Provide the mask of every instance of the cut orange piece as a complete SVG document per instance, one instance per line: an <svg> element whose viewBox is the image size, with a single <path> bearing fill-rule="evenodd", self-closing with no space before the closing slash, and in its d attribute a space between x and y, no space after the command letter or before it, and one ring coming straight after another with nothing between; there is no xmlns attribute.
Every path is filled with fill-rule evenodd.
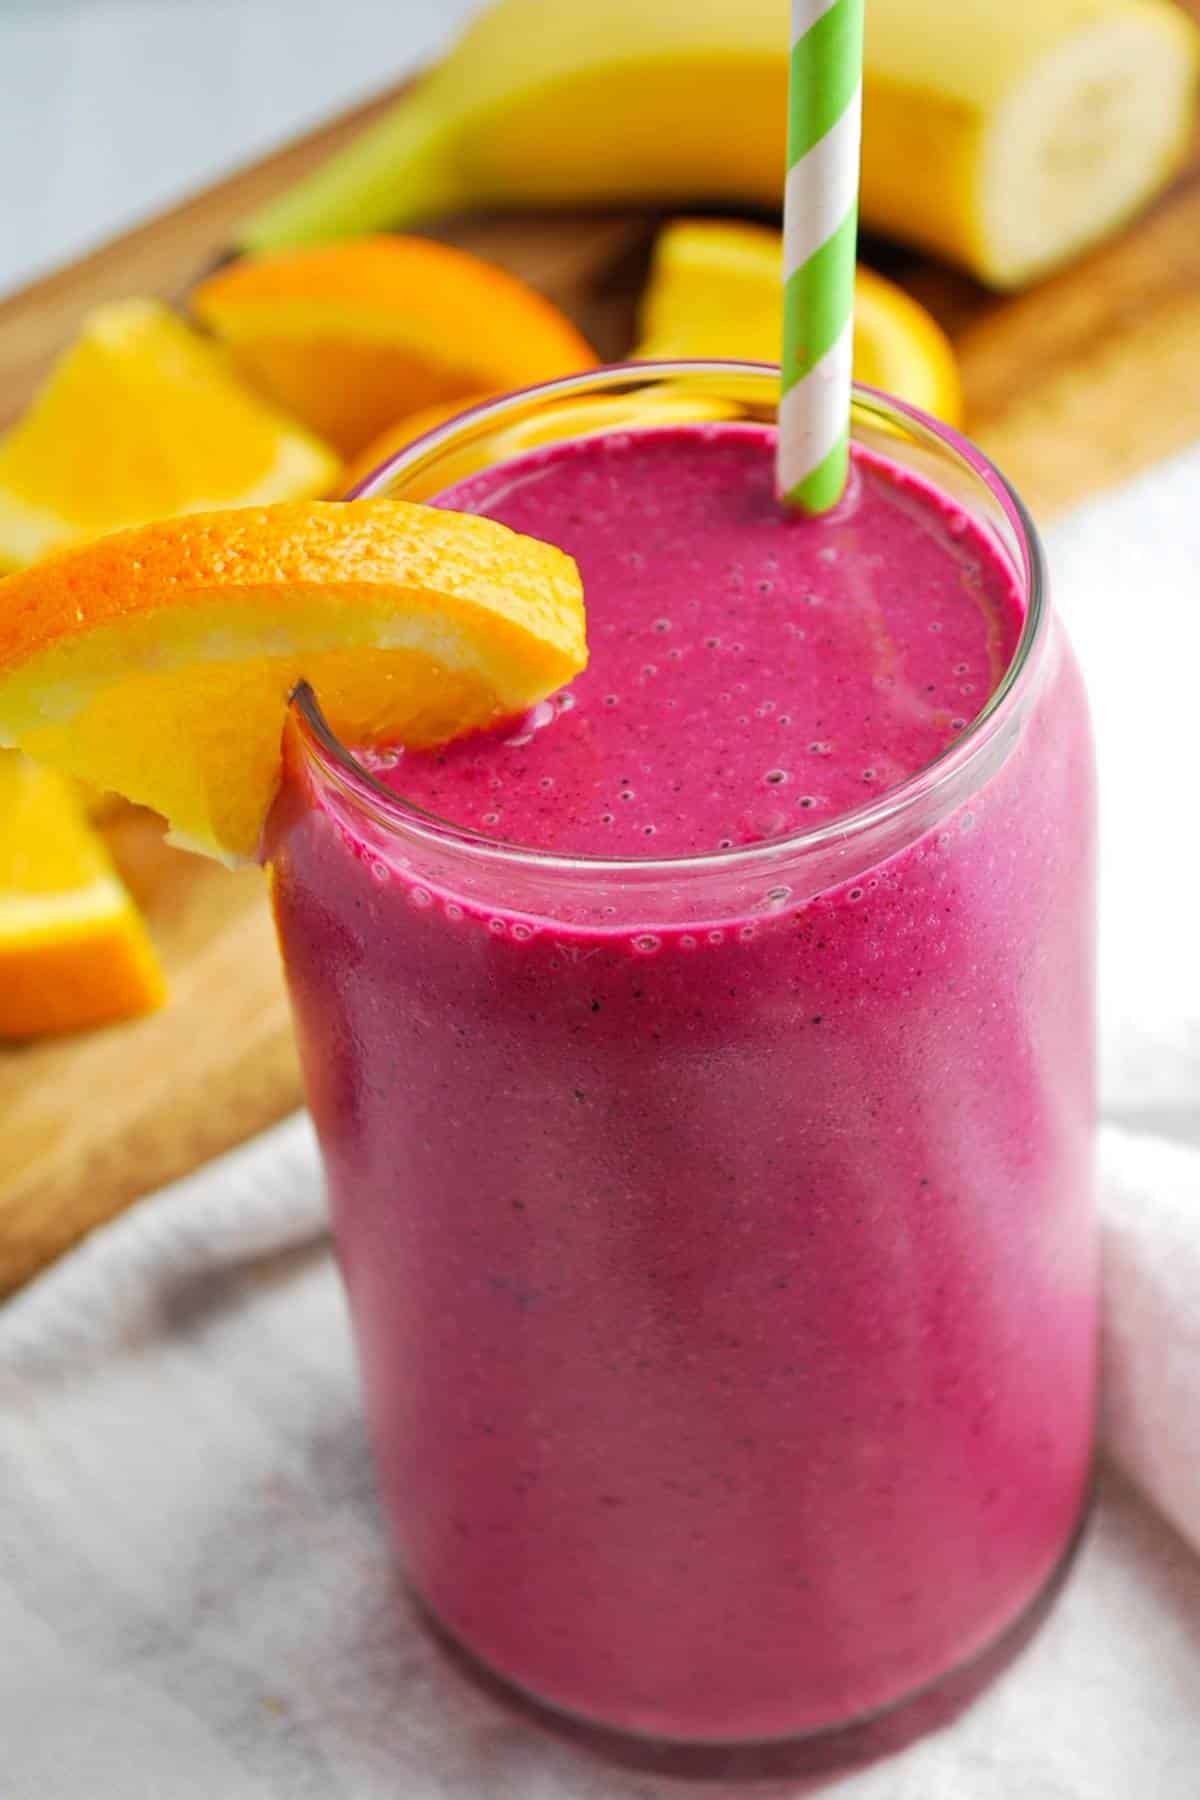
<svg viewBox="0 0 1200 1800"><path fill-rule="evenodd" d="M243 373L348 457L358 456L374 438L407 414L478 392L516 388L596 366L596 355L571 322L546 300L507 272L463 251L422 237L368 238L234 263L203 282L192 297L197 317L226 342Z"/></svg>
<svg viewBox="0 0 1200 1800"><path fill-rule="evenodd" d="M903 289L860 263L855 277L854 372L856 379L899 397L952 427L962 424L963 394L957 361L949 340L931 315Z"/></svg>
<svg viewBox="0 0 1200 1800"><path fill-rule="evenodd" d="M156 1008L165 997L165 986L144 926L112 864L102 839L87 822L78 797L62 777L9 752L0 756L0 1037L12 1039L76 1030L142 1014Z"/></svg>
<svg viewBox="0 0 1200 1800"><path fill-rule="evenodd" d="M714 421L738 415L736 405L694 389L682 377L669 392L644 391L615 398L606 395L568 394L552 400L541 395L524 418L516 409L503 424L483 417L449 449L439 449L430 465L408 470L404 478L405 498L427 501L483 469L555 442L614 431L628 432L684 423ZM372 446L371 461L366 455L357 466L361 480L420 437L489 397L479 396L476 400L445 408L430 409L414 420L404 421Z"/></svg>
<svg viewBox="0 0 1200 1800"><path fill-rule="evenodd" d="M347 466L343 479L345 493L349 493L393 457L429 432L492 397L484 392L441 402L404 417L371 441L365 450Z"/></svg>
<svg viewBox="0 0 1200 1800"><path fill-rule="evenodd" d="M0 442L0 570L24 566L53 549L152 519L227 505L261 503L330 493L337 485L339 460L310 434L251 391L231 372L226 357L155 300L132 300L101 307L91 314L75 344L64 354L27 414Z"/></svg>
<svg viewBox="0 0 1200 1800"><path fill-rule="evenodd" d="M384 741L426 747L523 711L568 681L586 662L582 593L575 563L560 551L481 518L379 499L357 503L296 503L175 519L112 536L62 554L0 583L0 743L19 746L39 760L159 810L179 840L227 859L254 857L279 776L281 738L289 697L301 678L311 682L332 725L354 744Z"/></svg>
<svg viewBox="0 0 1200 1800"><path fill-rule="evenodd" d="M783 245L781 233L773 228L723 220L681 219L664 228L657 241L649 285L643 299L638 359L725 357L778 363L782 338ZM861 265L856 273L854 357L855 378L891 393L953 426L962 420L962 390L950 341L933 319L906 291Z"/></svg>

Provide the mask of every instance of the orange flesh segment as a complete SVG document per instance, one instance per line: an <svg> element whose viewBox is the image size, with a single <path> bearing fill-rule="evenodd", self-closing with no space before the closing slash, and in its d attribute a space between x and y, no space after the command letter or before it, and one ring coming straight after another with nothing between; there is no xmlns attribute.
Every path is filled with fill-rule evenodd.
<svg viewBox="0 0 1200 1800"><path fill-rule="evenodd" d="M15 1039L77 1030L139 1015L157 1008L166 996L163 979L143 923L114 869L103 841L86 820L80 799L60 776L7 752L0 759L0 1038Z"/></svg>
<svg viewBox="0 0 1200 1800"><path fill-rule="evenodd" d="M336 488L340 463L331 450L237 379L223 350L206 341L157 301L135 299L102 306L89 315L77 340L62 356L27 413L0 441L0 569L21 567L72 542L183 512L320 495Z"/></svg>

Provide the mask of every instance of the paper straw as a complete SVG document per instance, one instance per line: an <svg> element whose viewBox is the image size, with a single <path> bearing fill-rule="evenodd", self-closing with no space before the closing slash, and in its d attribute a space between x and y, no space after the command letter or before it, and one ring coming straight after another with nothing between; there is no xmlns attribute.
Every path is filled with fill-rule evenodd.
<svg viewBox="0 0 1200 1800"><path fill-rule="evenodd" d="M844 490L848 467L854 288L862 82L863 0L792 0L792 41L789 92L788 166L784 213L784 325L776 484L784 502L811 514L834 506Z"/></svg>

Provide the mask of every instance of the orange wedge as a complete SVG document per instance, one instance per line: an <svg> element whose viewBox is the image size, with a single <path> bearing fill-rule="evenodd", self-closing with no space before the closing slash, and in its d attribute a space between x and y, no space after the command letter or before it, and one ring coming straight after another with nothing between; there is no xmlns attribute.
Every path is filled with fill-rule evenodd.
<svg viewBox="0 0 1200 1800"><path fill-rule="evenodd" d="M24 566L57 547L156 518L225 505L264 503L331 492L337 481L339 462L325 446L242 384L221 354L157 301L135 299L101 307L93 312L26 415L0 442L0 570Z"/></svg>
<svg viewBox="0 0 1200 1800"><path fill-rule="evenodd" d="M192 297L196 316L227 344L244 375L348 457L358 456L373 439L405 415L479 392L516 388L597 365L595 354L570 321L541 296L506 272L461 250L424 238L395 236L367 238L234 263L203 282Z"/></svg>
<svg viewBox="0 0 1200 1800"><path fill-rule="evenodd" d="M142 1014L159 1006L165 995L162 977L144 926L113 867L102 839L89 825L76 794L62 777L9 752L0 756L0 1038L20 1038L75 1030Z"/></svg>
<svg viewBox="0 0 1200 1800"><path fill-rule="evenodd" d="M296 503L170 520L80 546L0 582L0 743L18 746L42 762L157 809L170 821L176 840L229 860L254 856L278 781L281 738L289 696L301 678L311 682L333 726L355 744L383 741L428 746L521 712L568 681L587 661L582 596L575 564L561 552L485 519L379 499L357 503Z"/></svg>
<svg viewBox="0 0 1200 1800"><path fill-rule="evenodd" d="M431 405L403 418L372 440L365 450L348 465L343 476L344 492L349 493L386 462L430 431L493 396L482 392Z"/></svg>
<svg viewBox="0 0 1200 1800"><path fill-rule="evenodd" d="M650 279L642 304L641 339L635 356L645 359L729 357L778 363L782 333L783 236L773 228L726 220L682 219L667 225L657 240ZM949 341L932 317L905 291L860 264L855 280L854 372L857 379L890 392L952 425L962 422L962 391L956 361Z"/></svg>
<svg viewBox="0 0 1200 1800"><path fill-rule="evenodd" d="M555 442L614 431L627 432L685 423L714 421L737 416L738 406L680 382L669 392L646 391L616 398L604 395L568 395L552 400L542 397L527 416L512 416L502 425L480 419L478 435L469 432L451 449L439 450L432 465L405 474L405 498L427 501L481 470ZM431 410L385 434L354 468L362 470L359 479L380 468L383 462L431 430L466 411L472 402ZM473 404L481 404L488 396L478 396Z"/></svg>

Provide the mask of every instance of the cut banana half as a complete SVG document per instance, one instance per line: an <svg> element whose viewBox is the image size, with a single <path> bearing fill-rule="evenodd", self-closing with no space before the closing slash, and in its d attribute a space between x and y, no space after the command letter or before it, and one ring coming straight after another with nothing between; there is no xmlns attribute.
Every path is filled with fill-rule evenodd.
<svg viewBox="0 0 1200 1800"><path fill-rule="evenodd" d="M243 228L242 245L267 250L412 223L452 208L476 205L559 206L725 202L779 207L786 159L789 0L561 0L494 0L411 97ZM1173 0L869 0L866 25L861 212L865 224L886 235L934 250L997 287L1019 286L1069 258L1117 225L1166 182L1182 158L1194 112L1200 33Z"/></svg>
<svg viewBox="0 0 1200 1800"><path fill-rule="evenodd" d="M1019 287L1065 262L1118 226L1167 181L1181 160L1192 128L1198 67L1196 31L1170 0L960 0L907 0L905 7L886 3L869 8L862 212L869 223L907 237L966 265L993 287Z"/></svg>

